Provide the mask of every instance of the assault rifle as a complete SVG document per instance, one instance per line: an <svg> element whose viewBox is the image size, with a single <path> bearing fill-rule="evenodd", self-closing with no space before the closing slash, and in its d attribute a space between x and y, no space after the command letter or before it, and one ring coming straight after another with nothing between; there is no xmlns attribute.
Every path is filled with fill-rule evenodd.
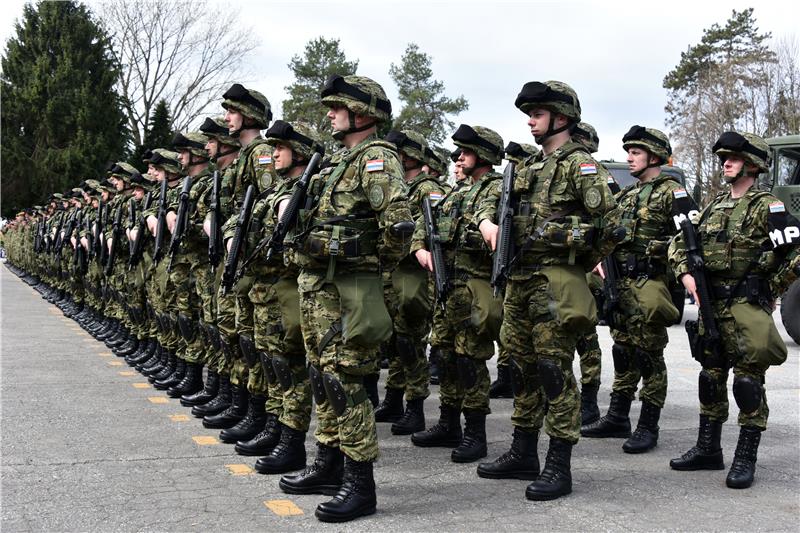
<svg viewBox="0 0 800 533"><path fill-rule="evenodd" d="M132 196L129 200L128 211L128 218L127 229L133 229L136 224L136 200ZM133 241L129 241L129 256L133 251Z"/></svg>
<svg viewBox="0 0 800 533"><path fill-rule="evenodd" d="M214 275L221 259L223 255L221 224L221 208L219 198L221 186L221 175L217 169L213 175L212 183L211 202L209 208L209 215L210 231L208 249L208 254L212 275Z"/></svg>
<svg viewBox="0 0 800 533"><path fill-rule="evenodd" d="M251 263L261 252L265 248L267 249L265 262L269 262L275 253L281 251L286 234L296 225L299 210L305 203L307 190L311 177L317 173L322 157L320 153L315 153L309 162L300 178L293 186L292 193L285 209L270 237L262 239L250 255L244 261L237 274L236 279L240 279L244 274L247 268Z"/></svg>
<svg viewBox="0 0 800 533"><path fill-rule="evenodd" d="M112 231L110 250L109 250L104 272L106 276L109 276L112 272L117 253L117 249L119 245L119 239L122 233L122 212L123 210L122 205L119 205L115 214Z"/></svg>
<svg viewBox="0 0 800 533"><path fill-rule="evenodd" d="M104 257L103 249L106 247L102 244L103 236L102 238L103 231L103 219L104 213L108 211L108 205L104 204L102 200L99 200L97 210L95 223L90 246L92 249L92 253L95 259L102 265L102 261Z"/></svg>
<svg viewBox="0 0 800 533"><path fill-rule="evenodd" d="M687 320L685 324L692 356L704 367L721 367L723 355L720 350L720 334L713 310L713 302L710 281L704 264L702 247L697 237L694 226L689 219L685 218L680 223L686 250L688 271L695 281L698 300L699 317L703 325L704 331L701 336L699 329L699 322L695 320ZM706 350L711 352L710 356L705 355Z"/></svg>
<svg viewBox="0 0 800 533"><path fill-rule="evenodd" d="M232 289L240 255L243 251L244 245L250 225L255 197L255 187L251 184L247 188L237 221L235 231L230 250L227 256L221 281L222 291L223 294Z"/></svg>
<svg viewBox="0 0 800 533"><path fill-rule="evenodd" d="M430 200L427 196L423 198L422 208L427 240L427 247L432 257L434 281L437 302L444 310L446 301L450 288L450 282L448 278L440 237Z"/></svg>
<svg viewBox="0 0 800 533"><path fill-rule="evenodd" d="M617 262L612 255L608 255L601 263L605 277L603 283L603 305L602 314L607 325L612 328L621 331L627 331L624 320L618 320L618 309L620 298L618 287L618 283L621 277L619 266Z"/></svg>
<svg viewBox="0 0 800 533"><path fill-rule="evenodd" d="M509 162L505 168L502 183L501 194L498 207L498 230L496 246L493 258L493 266L490 281L495 297L503 292L507 283L510 266L513 256L513 246L512 235L514 211L512 205L512 196L515 168L514 162Z"/></svg>
<svg viewBox="0 0 800 533"><path fill-rule="evenodd" d="M168 183L166 177L161 183L160 191L159 206L157 217L157 225L153 256L153 261L156 266L164 254L164 244L166 227L167 193Z"/></svg>
<svg viewBox="0 0 800 533"><path fill-rule="evenodd" d="M176 254L180 248L184 237L188 221L189 207L189 194L192 184L192 178L189 176L185 176L179 198L176 220L173 230L170 243L169 250L170 259L167 268L167 272L171 272L174 259Z"/></svg>
<svg viewBox="0 0 800 533"><path fill-rule="evenodd" d="M65 212L56 234L55 253L57 258L61 259L65 236L68 240L74 228L78 211L74 211L68 218ZM64 223L64 219L66 219L66 226L63 231L61 230Z"/></svg>
<svg viewBox="0 0 800 533"><path fill-rule="evenodd" d="M131 252L128 264L128 268L129 270L138 264L142 257L144 248L143 244L146 237L145 233L147 229L146 221L144 213L151 208L152 200L152 191L149 191L145 199L144 205L140 214L137 229L137 234L132 244Z"/></svg>

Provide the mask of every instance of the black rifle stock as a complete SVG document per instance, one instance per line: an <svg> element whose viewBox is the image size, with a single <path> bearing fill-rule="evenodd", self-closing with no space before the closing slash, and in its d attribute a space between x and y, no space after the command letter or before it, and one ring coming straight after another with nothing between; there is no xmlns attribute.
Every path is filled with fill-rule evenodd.
<svg viewBox="0 0 800 533"><path fill-rule="evenodd" d="M427 248L431 255L433 266L434 283L437 303L444 309L450 288L450 284L444 259L444 255L442 250L440 237L430 201L430 197L425 197L422 204L422 208L427 240Z"/></svg>
<svg viewBox="0 0 800 533"><path fill-rule="evenodd" d="M221 208L219 200L221 185L221 175L217 169L213 176L211 198L211 202L209 206L209 219L210 231L208 249L208 254L212 275L215 273L223 255L221 227Z"/></svg>
<svg viewBox="0 0 800 533"><path fill-rule="evenodd" d="M157 223L153 256L153 261L156 266L163 256L164 254L164 244L166 228L167 195L168 183L166 177L161 183L160 189L159 208L157 216Z"/></svg>
<svg viewBox="0 0 800 533"><path fill-rule="evenodd" d="M498 206L498 230L496 246L493 257L493 265L490 283L493 288L495 298L504 290L507 283L509 270L513 255L513 242L512 238L513 218L512 197L515 167L514 162L509 162L505 168L503 177L501 194Z"/></svg>
<svg viewBox="0 0 800 533"><path fill-rule="evenodd" d="M184 178L178 202L178 209L176 215L176 220L171 239L169 249L170 258L166 272L171 272L174 259L176 254L179 250L185 234L187 223L189 208L189 194L192 184L192 178L188 176Z"/></svg>
<svg viewBox="0 0 800 533"><path fill-rule="evenodd" d="M139 220L137 228L137 235L133 242L131 254L129 260L129 270L137 265L143 256L144 244L146 237L147 228L145 216L146 211L150 209L152 202L152 191L147 194L144 205L139 216Z"/></svg>
<svg viewBox="0 0 800 533"><path fill-rule="evenodd" d="M132 196L129 200L128 209L128 218L127 229L133 229L136 224L136 200ZM134 242L129 240L128 244L129 248L129 257L133 252Z"/></svg>
<svg viewBox="0 0 800 533"><path fill-rule="evenodd" d="M239 259L243 251L244 245L250 224L255 197L255 187L251 184L247 188L236 224L234 236L233 236L230 250L227 256L221 281L223 295L231 290L235 281L235 276L238 265Z"/></svg>
<svg viewBox="0 0 800 533"><path fill-rule="evenodd" d="M119 205L115 214L112 229L111 243L110 248L105 266L104 272L106 276L111 275L116 257L119 244L119 240L122 233L122 214L123 210L122 205Z"/></svg>

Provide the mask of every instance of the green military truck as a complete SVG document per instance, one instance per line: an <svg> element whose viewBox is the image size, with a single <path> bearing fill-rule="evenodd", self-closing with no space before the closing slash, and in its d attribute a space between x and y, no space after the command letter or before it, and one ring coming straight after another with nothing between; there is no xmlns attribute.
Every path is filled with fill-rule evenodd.
<svg viewBox="0 0 800 533"><path fill-rule="evenodd" d="M765 139L773 150L772 168L768 174L762 174L759 185L766 190L771 190L785 205L788 211L796 217L800 219L800 135L791 135ZM800 344L800 280L797 280L781 298L781 314L783 323L788 333L796 343Z"/></svg>

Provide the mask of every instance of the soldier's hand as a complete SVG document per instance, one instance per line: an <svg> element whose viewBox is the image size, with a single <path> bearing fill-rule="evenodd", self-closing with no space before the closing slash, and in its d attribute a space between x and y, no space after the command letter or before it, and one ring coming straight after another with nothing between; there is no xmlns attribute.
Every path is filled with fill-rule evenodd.
<svg viewBox="0 0 800 533"><path fill-rule="evenodd" d="M233 239L228 239L226 242L226 249L229 254L231 252L232 244Z"/></svg>
<svg viewBox="0 0 800 533"><path fill-rule="evenodd" d="M604 280L605 280L605 273L601 263L599 263L594 267L593 272L597 274Z"/></svg>
<svg viewBox="0 0 800 533"><path fill-rule="evenodd" d="M147 217L147 225L149 230L154 237L156 236L156 232L157 228L158 220L155 216L151 215Z"/></svg>
<svg viewBox="0 0 800 533"><path fill-rule="evenodd" d="M680 280L695 302L699 307L700 301L697 291L696 282L692 275L687 273L681 276Z"/></svg>
<svg viewBox="0 0 800 533"><path fill-rule="evenodd" d="M424 249L420 249L415 252L415 255L420 265L425 269L429 271L433 272L432 254L428 251Z"/></svg>
<svg viewBox="0 0 800 533"><path fill-rule="evenodd" d="M89 249L88 242L88 241L85 237L81 237L80 242L83 247L87 250Z"/></svg>
<svg viewBox="0 0 800 533"><path fill-rule="evenodd" d="M113 239L111 238L106 239L107 251L110 253L112 245Z"/></svg>
<svg viewBox="0 0 800 533"><path fill-rule="evenodd" d="M497 236L499 231L499 227L488 219L484 219L479 225L479 229L482 235L486 242L490 247L493 252L496 248L497 240Z"/></svg>
<svg viewBox="0 0 800 533"><path fill-rule="evenodd" d="M138 228L134 228L129 230L129 240L134 241L136 240L138 233Z"/></svg>
<svg viewBox="0 0 800 533"><path fill-rule="evenodd" d="M174 230L176 223L177 219L177 215L174 211L170 211L166 213L166 220L167 226L171 234Z"/></svg>
<svg viewBox="0 0 800 533"><path fill-rule="evenodd" d="M203 223L203 230L208 237L210 238L211 234L211 225L209 220L205 220Z"/></svg>

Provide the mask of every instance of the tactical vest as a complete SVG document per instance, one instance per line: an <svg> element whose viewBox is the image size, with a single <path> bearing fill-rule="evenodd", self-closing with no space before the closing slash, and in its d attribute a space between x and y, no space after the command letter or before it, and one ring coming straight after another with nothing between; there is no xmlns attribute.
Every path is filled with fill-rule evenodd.
<svg viewBox="0 0 800 533"><path fill-rule="evenodd" d="M237 209L243 201L247 187L242 185L243 176L255 176L255 171L252 160L251 155L255 148L261 145L267 144L266 139L260 137L255 139L244 148L240 152L235 163L235 170L233 176L233 182L231 186L231 195L234 199L234 203ZM257 193L262 184L256 183L248 183L247 185L254 185Z"/></svg>
<svg viewBox="0 0 800 533"><path fill-rule="evenodd" d="M619 220L614 221L621 227L625 228L626 232L623 240L619 242L614 255L621 256L632 254L640 258L652 255L647 251L653 248L653 242L664 242L663 251L655 257L662 262L666 260L666 242L678 229L673 230L671 234L665 233L665 225L647 212L642 214L641 210L648 207L652 196L656 194L671 194L669 187L670 182L679 183L674 177L662 175L652 181L642 184L638 191L634 193L638 187L634 184L626 188L618 196L618 202Z"/></svg>

